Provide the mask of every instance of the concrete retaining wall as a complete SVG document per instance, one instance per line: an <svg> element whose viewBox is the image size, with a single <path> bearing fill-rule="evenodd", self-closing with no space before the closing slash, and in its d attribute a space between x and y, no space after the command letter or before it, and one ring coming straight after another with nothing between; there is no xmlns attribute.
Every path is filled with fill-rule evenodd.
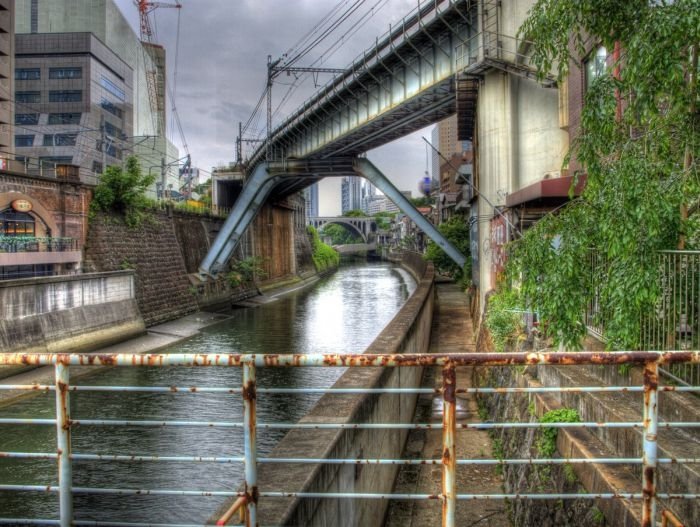
<svg viewBox="0 0 700 527"><path fill-rule="evenodd" d="M259 466L258 482L260 490L269 491L324 492L356 492L389 493L393 487L398 467L369 465L291 464L266 464ZM293 430L282 439L269 457L306 458L401 458L407 435L407 430ZM320 500L291 499L262 499L259 504L260 525L326 526L373 526L382 524L388 502L381 500ZM434 302L433 271L418 254L407 254L402 265L418 279L418 286L413 295L367 350L366 353L423 353L428 351ZM300 422L371 423L411 422L417 399L415 395L325 395ZM388 387L397 388L419 387L422 374L422 368L350 368L342 375L333 387L374 388ZM227 510L225 505L219 512Z"/></svg>
<svg viewBox="0 0 700 527"><path fill-rule="evenodd" d="M36 352L61 353L90 350L141 334L146 330L135 300L134 276L132 270L109 273L97 273L16 280L0 282L0 352Z"/></svg>

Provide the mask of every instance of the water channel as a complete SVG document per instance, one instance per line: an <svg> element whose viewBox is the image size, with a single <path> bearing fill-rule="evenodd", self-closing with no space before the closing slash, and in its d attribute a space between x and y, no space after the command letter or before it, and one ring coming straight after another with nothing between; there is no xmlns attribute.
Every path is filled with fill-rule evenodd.
<svg viewBox="0 0 700 527"><path fill-rule="evenodd" d="M346 265L311 289L300 290L261 307L236 310L231 318L168 350L174 353L343 353L364 351L415 289L415 282L407 272L386 262ZM237 395L183 393L171 394L81 392L72 394L71 409L74 419L158 419L242 422L242 402L239 394L241 370L233 368L118 368L105 370L79 382L83 385L156 386L224 386L236 388ZM198 456L242 456L242 431L238 429L200 428L133 428L75 427L72 437L74 453ZM190 462L75 462L73 486L88 487L211 490L237 490L242 470L241 464ZM75 518L85 520L167 523L203 523L224 499L219 497L194 497L75 495ZM259 387L329 387L342 372L339 368L292 368L258 371ZM56 494L0 492L0 517L57 519L58 504ZM50 426L6 426L0 426L0 451L55 452L55 429ZM317 394L267 395L258 399L258 419L262 422L290 422L298 420L319 398ZM0 481L9 484L56 484L56 461L0 459ZM50 418L55 415L54 394L41 394L0 410L0 417ZM267 454L284 433L280 431L258 431L258 453Z"/></svg>

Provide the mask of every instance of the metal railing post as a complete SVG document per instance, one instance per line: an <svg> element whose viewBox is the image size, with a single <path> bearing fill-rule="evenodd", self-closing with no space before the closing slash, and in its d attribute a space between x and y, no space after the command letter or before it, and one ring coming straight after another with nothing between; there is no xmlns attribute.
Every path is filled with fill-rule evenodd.
<svg viewBox="0 0 700 527"><path fill-rule="evenodd" d="M68 527L72 525L73 519L72 476L71 445L71 427L69 386L70 376L69 367L59 362L55 367L56 403L57 454L59 493L60 523L61 527Z"/></svg>
<svg viewBox="0 0 700 527"><path fill-rule="evenodd" d="M643 423L644 427L643 448L643 500L642 527L651 527L655 525L656 511L657 506L656 499L657 440L658 426L658 363L645 363L644 370L644 404Z"/></svg>
<svg viewBox="0 0 700 527"><path fill-rule="evenodd" d="M443 496L442 517L442 527L455 527L456 505L456 455L455 444L456 422L456 370L453 364L449 363L444 366L442 374L443 378L443 418L442 485Z"/></svg>
<svg viewBox="0 0 700 527"><path fill-rule="evenodd" d="M245 469L245 492L247 512L245 522L246 527L257 527L257 503L258 499L257 472L256 429L256 379L255 364L246 362L243 367L243 388L244 410L244 447Z"/></svg>

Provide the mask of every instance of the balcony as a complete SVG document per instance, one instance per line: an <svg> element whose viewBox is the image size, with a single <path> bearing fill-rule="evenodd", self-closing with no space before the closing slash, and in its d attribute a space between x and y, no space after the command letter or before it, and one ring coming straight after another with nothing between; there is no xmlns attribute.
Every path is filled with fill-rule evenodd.
<svg viewBox="0 0 700 527"><path fill-rule="evenodd" d="M34 265L43 264L59 264L79 262L82 260L82 254L78 246L78 241L72 238L50 238L23 236L0 236L0 266Z"/></svg>

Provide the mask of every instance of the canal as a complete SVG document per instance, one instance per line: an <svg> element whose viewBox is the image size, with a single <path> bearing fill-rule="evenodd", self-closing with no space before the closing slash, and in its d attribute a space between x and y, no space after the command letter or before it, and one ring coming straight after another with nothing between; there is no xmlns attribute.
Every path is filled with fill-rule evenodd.
<svg viewBox="0 0 700 527"><path fill-rule="evenodd" d="M203 330L201 334L165 351L176 353L358 353L366 349L415 289L414 279L403 269L384 262L346 265L310 289L299 290L260 307L236 310L229 320ZM113 368L79 381L80 385L143 386L219 386L236 388L236 395L185 393L168 394L83 392L71 394L72 418L95 419L242 421L241 370L234 368ZM190 456L242 456L242 430L234 429L180 427L174 428L110 428L85 426L72 429L73 453ZM82 487L183 489L194 490L236 490L241 480L242 464L195 462L113 462L75 461L73 485ZM75 519L83 520L171 523L203 523L224 499L219 497L192 497L75 495ZM58 518L56 494L0 492L0 518ZM329 387L343 371L339 369L294 368L258 371L258 385L264 387ZM55 452L55 429L50 426L5 426L0 426L0 451ZM258 418L260 422L290 422L298 420L319 399L319 394L281 395L267 394L258 398ZM0 481L9 484L56 485L57 479L55 460L0 460ZM0 417L50 418L55 415L54 393L41 394L0 410ZM284 431L258 431L258 454L269 453Z"/></svg>

